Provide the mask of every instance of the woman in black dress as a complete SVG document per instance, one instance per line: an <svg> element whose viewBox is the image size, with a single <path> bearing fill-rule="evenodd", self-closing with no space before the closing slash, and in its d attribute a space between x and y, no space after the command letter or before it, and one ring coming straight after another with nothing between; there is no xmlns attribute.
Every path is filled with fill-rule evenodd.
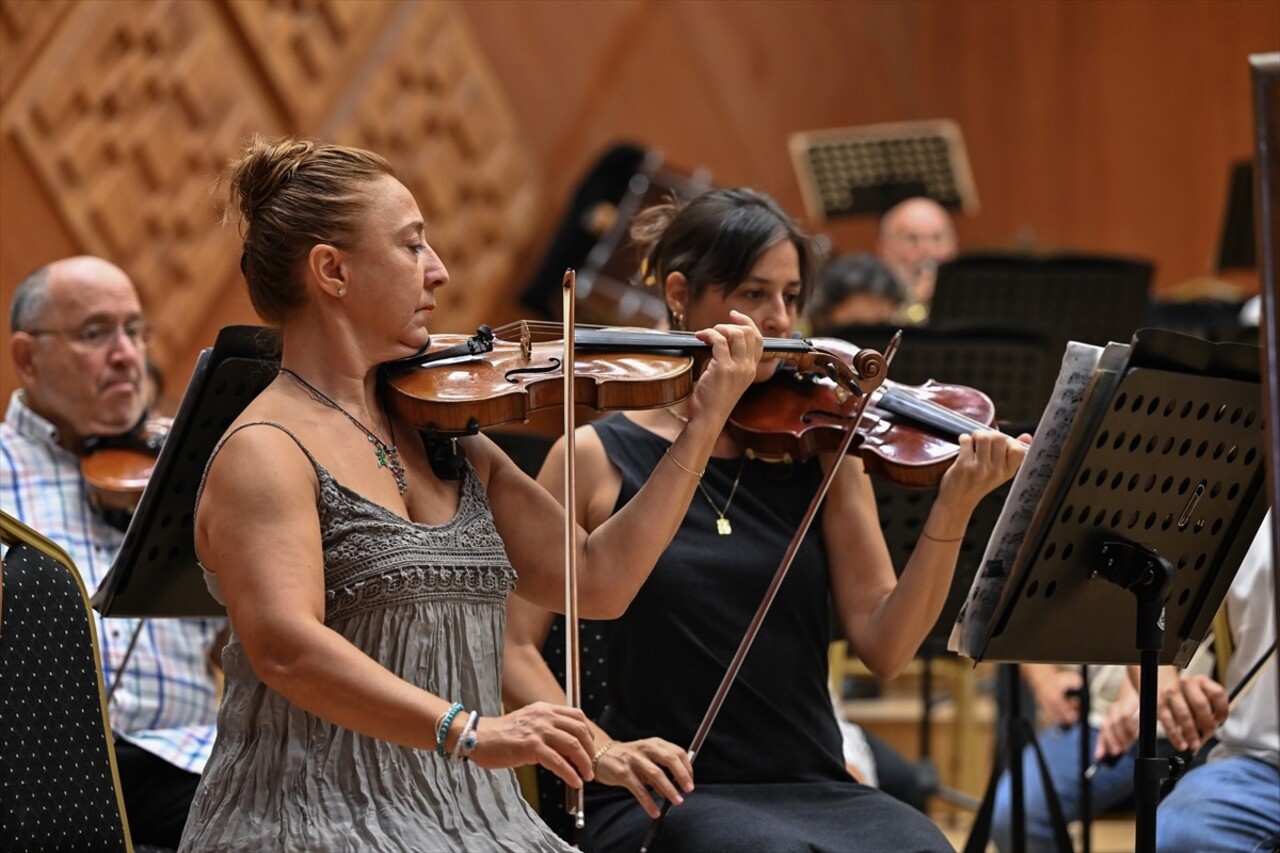
<svg viewBox="0 0 1280 853"><path fill-rule="evenodd" d="M882 535L871 482L857 457L846 458L693 767L684 753L832 457L785 465L749 459L727 431L721 434L677 535L623 616L606 624L607 709L594 726L596 779L587 794L584 851L636 851L659 808L653 795L673 801L654 848L660 851L951 850L945 839L924 815L849 777L827 687L830 601L855 651L878 676L893 677L911 660L943 606L969 515L982 497L1013 475L1026 446L993 430L962 437L959 457L944 477L919 543L898 580ZM645 269L662 288L674 329L699 328L739 311L751 317L766 337L788 337L808 294L813 266L809 240L772 199L749 189L712 191L685 205L650 208L637 222L632 236L648 249ZM684 402L668 409L619 414L580 428L577 438L577 516L588 530L625 508L692 414ZM563 695L539 653L551 614L511 599L503 693L510 706ZM554 494L563 494L563 445L555 444L539 479ZM777 362L762 362L759 379L769 378Z"/></svg>

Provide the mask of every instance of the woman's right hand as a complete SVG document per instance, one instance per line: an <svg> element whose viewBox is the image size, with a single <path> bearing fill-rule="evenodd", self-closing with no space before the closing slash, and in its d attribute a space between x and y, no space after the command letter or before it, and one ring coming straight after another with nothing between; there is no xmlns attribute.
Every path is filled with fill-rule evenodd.
<svg viewBox="0 0 1280 853"><path fill-rule="evenodd" d="M692 764L685 750L669 741L654 737L630 742L614 742L599 759L596 766L597 780L606 785L625 787L631 792L650 818L659 818L660 811L648 789L677 806L684 800L680 792L688 793L693 790Z"/></svg>
<svg viewBox="0 0 1280 853"><path fill-rule="evenodd" d="M592 778L591 757L593 737L585 715L581 710L539 701L499 717L481 717L477 732L477 742L469 758L485 769L502 769L538 763L558 776L569 786L576 789Z"/></svg>

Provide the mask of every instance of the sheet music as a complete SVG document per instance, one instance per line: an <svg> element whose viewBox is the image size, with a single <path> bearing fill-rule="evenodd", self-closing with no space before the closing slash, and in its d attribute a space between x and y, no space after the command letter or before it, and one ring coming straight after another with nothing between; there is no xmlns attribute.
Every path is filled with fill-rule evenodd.
<svg viewBox="0 0 1280 853"><path fill-rule="evenodd" d="M1059 375L1026 457L1014 479L1010 492L990 538L972 586L949 638L948 650L975 659L980 655L1015 560L1042 496L1056 466L1082 401L1089 391L1104 348L1071 341L1065 351Z"/></svg>

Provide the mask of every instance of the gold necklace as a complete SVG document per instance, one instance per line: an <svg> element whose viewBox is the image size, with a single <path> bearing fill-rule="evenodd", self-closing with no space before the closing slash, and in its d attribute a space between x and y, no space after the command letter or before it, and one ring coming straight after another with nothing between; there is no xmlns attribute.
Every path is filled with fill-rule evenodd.
<svg viewBox="0 0 1280 853"><path fill-rule="evenodd" d="M726 516L738 488L745 465L746 458L745 454L741 460L738 471L723 509L718 508L700 479L698 483L698 489L717 516L716 525L718 534L723 536L732 535L732 525ZM681 415L671 408L666 408L665 411L682 424L688 424L688 417Z"/></svg>
<svg viewBox="0 0 1280 853"><path fill-rule="evenodd" d="M745 465L746 459L745 455L741 457L740 466L723 509L718 508L710 496L702 482L698 481L698 487L706 501L717 515L716 525L718 534L724 536L732 534L732 526L726 516L738 488Z"/></svg>

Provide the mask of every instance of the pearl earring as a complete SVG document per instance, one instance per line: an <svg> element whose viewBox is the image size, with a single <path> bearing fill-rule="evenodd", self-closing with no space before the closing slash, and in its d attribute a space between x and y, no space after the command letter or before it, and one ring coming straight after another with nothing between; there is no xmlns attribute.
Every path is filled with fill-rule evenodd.
<svg viewBox="0 0 1280 853"><path fill-rule="evenodd" d="M339 286L336 291L336 295L340 298L345 297L347 290L345 286Z"/></svg>
<svg viewBox="0 0 1280 853"><path fill-rule="evenodd" d="M677 311L673 311L672 316L673 330L680 331L684 329L684 313Z"/></svg>

